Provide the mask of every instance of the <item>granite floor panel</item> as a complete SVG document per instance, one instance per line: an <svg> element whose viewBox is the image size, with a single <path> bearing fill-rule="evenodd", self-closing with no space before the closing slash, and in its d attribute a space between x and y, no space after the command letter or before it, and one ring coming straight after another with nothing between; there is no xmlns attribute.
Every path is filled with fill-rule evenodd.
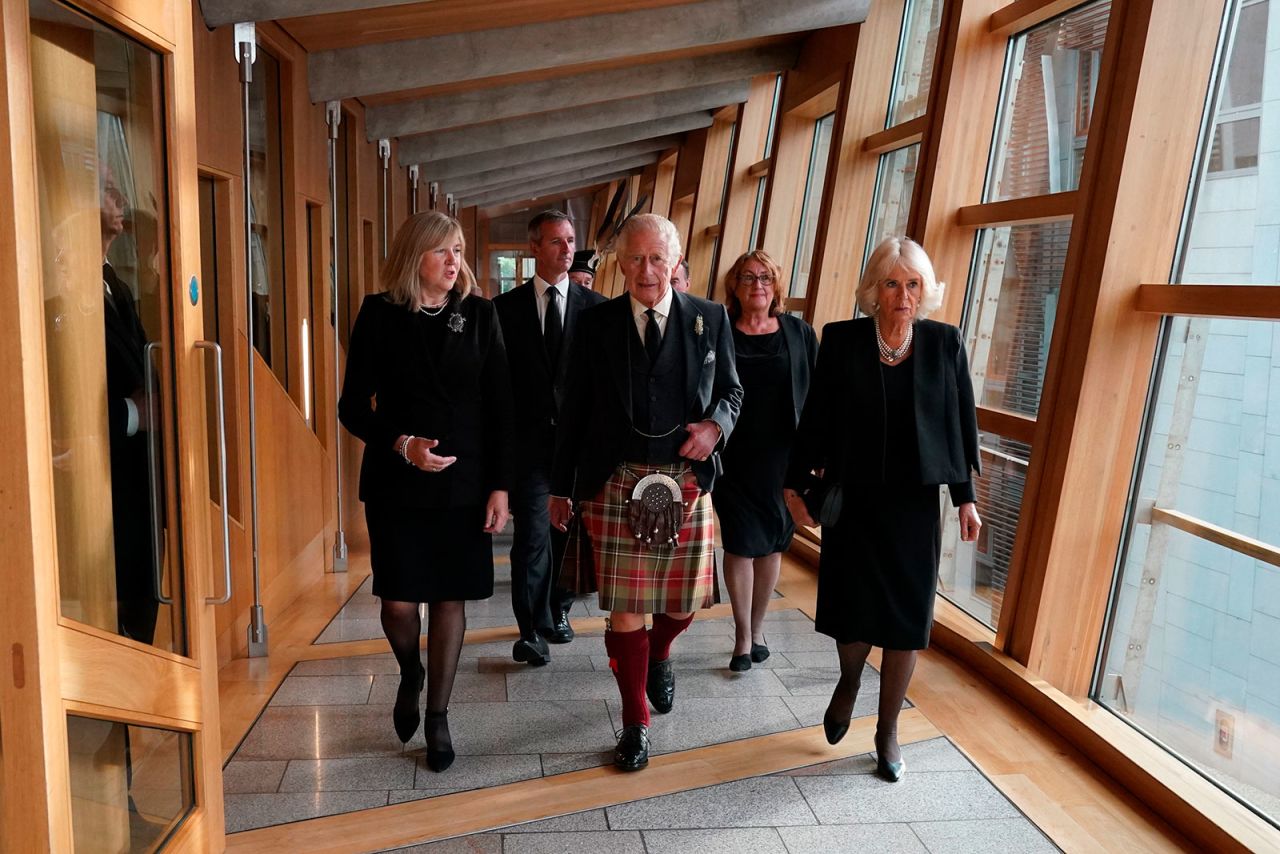
<svg viewBox="0 0 1280 854"><path fill-rule="evenodd" d="M266 761L232 761L223 770L223 791L228 794L271 793L278 791L281 780L289 763L284 760L270 760Z"/></svg>
<svg viewBox="0 0 1280 854"><path fill-rule="evenodd" d="M459 754L451 767L442 773L433 772L427 765L424 756L417 760L417 773L413 788L420 789L432 789L449 788L457 790L490 787L542 776L542 764L539 755L467 755Z"/></svg>
<svg viewBox="0 0 1280 854"><path fill-rule="evenodd" d="M502 854L601 854L606 851L610 854L646 854L644 843L639 832L582 831L584 832L507 834L503 836Z"/></svg>
<svg viewBox="0 0 1280 854"><path fill-rule="evenodd" d="M682 830L642 831L642 836L647 854L789 854L777 829L770 828L752 828L705 830Z"/></svg>
<svg viewBox="0 0 1280 854"><path fill-rule="evenodd" d="M926 821L910 824L913 830L932 854L1006 854L1013 851L1022 854L1038 854L1058 851L1057 847L1027 818L1020 816L1016 818L985 820Z"/></svg>
<svg viewBox="0 0 1280 854"><path fill-rule="evenodd" d="M453 686L450 703L503 701L507 699L507 690L506 679L502 674L490 673L479 673L459 667ZM373 687L368 700L368 704L394 704L400 681L399 673L378 675L374 677Z"/></svg>
<svg viewBox="0 0 1280 854"><path fill-rule="evenodd" d="M284 680L269 703L274 706L354 705L368 703L374 676L369 675L336 675L315 677L291 675Z"/></svg>
<svg viewBox="0 0 1280 854"><path fill-rule="evenodd" d="M403 755L394 757L345 758L316 760L290 760L278 791L285 792L368 791L413 788L417 762L413 756Z"/></svg>
<svg viewBox="0 0 1280 854"><path fill-rule="evenodd" d="M908 824L875 823L860 825L832 825L780 828L778 831L787 848L788 854L832 854L836 852L875 852L879 854L930 854ZM1000 854L1020 854L1015 848Z"/></svg>
<svg viewBox="0 0 1280 854"><path fill-rule="evenodd" d="M651 752L655 755L775 733L799 728L799 724L781 697L751 698L693 698L680 696L678 680L674 711L666 715L652 714L650 726ZM621 729L621 701L616 698L607 701L615 728Z"/></svg>
<svg viewBox="0 0 1280 854"><path fill-rule="evenodd" d="M822 824L862 824L874 822L913 822L934 820L1008 818L1019 816L1017 811L978 771L940 772L917 772L908 765L906 774L898 784L887 783L872 775L855 775L795 777L797 784Z"/></svg>
<svg viewBox="0 0 1280 854"><path fill-rule="evenodd" d="M609 829L605 810L601 808L511 826L500 829L504 833L568 832L581 831L601 831Z"/></svg>
<svg viewBox="0 0 1280 854"><path fill-rule="evenodd" d="M792 825L810 825L820 823L791 777L758 777L607 807L606 811L611 829L620 830L704 829L746 827L776 827Z"/></svg>
<svg viewBox="0 0 1280 854"><path fill-rule="evenodd" d="M388 804L388 791L366 791L259 794L229 794L224 797L227 832L231 833L254 828L382 806Z"/></svg>
<svg viewBox="0 0 1280 854"><path fill-rule="evenodd" d="M598 767L610 764L612 760L613 750L609 748L593 753L545 753L541 755L544 777L594 767Z"/></svg>

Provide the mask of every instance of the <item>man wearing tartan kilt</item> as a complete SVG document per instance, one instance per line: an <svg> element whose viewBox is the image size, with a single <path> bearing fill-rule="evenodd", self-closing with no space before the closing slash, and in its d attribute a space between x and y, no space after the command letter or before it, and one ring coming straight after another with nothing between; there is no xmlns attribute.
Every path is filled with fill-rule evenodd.
<svg viewBox="0 0 1280 854"><path fill-rule="evenodd" d="M621 770L639 770L647 765L649 710L645 695L659 713L670 711L674 698L674 677L669 659L672 642L692 622L694 610L712 605L715 587L713 519L709 493L719 468L719 455L738 417L743 393L735 367L730 321L722 305L674 291L668 282L682 255L675 225L659 215L631 217L619 232L616 250L627 293L581 313L571 361L569 384L559 421L549 504L552 525L564 531L575 509L591 542L601 609L611 612L605 642L622 700L623 727L613 759ZM671 492L645 490L643 504L633 495L640 480L669 484ZM645 629L645 616L652 613L652 630Z"/></svg>

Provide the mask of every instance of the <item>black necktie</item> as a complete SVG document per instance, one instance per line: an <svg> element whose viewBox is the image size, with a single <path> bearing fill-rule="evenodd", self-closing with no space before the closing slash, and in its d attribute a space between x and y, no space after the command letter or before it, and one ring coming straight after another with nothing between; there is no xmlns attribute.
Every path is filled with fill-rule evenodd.
<svg viewBox="0 0 1280 854"><path fill-rule="evenodd" d="M656 362L662 341L662 334L657 321L656 311L652 308L648 308L645 313L647 317L644 342L646 352L651 363Z"/></svg>
<svg viewBox="0 0 1280 854"><path fill-rule="evenodd" d="M563 329L561 312L559 306L559 292L553 287L546 291L548 299L544 321L544 345L550 361L554 364L557 360L561 345Z"/></svg>

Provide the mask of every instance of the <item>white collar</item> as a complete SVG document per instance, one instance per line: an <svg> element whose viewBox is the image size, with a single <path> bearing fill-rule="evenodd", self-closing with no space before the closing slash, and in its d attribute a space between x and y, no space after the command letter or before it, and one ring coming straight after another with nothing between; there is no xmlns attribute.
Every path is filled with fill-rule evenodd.
<svg viewBox="0 0 1280 854"><path fill-rule="evenodd" d="M549 288L555 288L563 299L567 297L568 285L569 282L567 272L559 281L553 284L547 282L539 276L535 274L533 281L537 296L541 299L545 296L546 292Z"/></svg>
<svg viewBox="0 0 1280 854"><path fill-rule="evenodd" d="M653 307L655 314L665 319L670 315L673 298L674 289L668 286L664 295ZM629 294L633 317L639 318L650 308Z"/></svg>

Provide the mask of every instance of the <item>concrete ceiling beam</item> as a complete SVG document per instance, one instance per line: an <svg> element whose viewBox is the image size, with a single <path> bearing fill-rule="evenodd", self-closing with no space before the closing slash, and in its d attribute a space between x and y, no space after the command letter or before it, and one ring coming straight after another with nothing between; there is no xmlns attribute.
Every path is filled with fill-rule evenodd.
<svg viewBox="0 0 1280 854"><path fill-rule="evenodd" d="M749 94L750 80L743 80L607 102L574 109L558 110L486 124L454 129L400 139L401 160L407 162L420 162L470 154L630 124L638 121L672 117L742 102Z"/></svg>
<svg viewBox="0 0 1280 854"><path fill-rule="evenodd" d="M565 192L576 188L589 186L629 177L639 170L633 169L607 173L565 181L559 184L552 182L526 184L504 190L497 190L460 200L460 206L477 206L484 207L514 201L537 198L546 195Z"/></svg>
<svg viewBox="0 0 1280 854"><path fill-rule="evenodd" d="M311 98L314 103L574 65L793 33L862 22L867 16L869 0L704 0L670 7L596 15L566 20L387 42L313 53L309 56L308 71Z"/></svg>
<svg viewBox="0 0 1280 854"><path fill-rule="evenodd" d="M606 163L531 179L510 181L480 189L464 194L455 194L455 198L473 199L500 193L520 193L531 187L543 188L563 186L578 183L585 184L598 180L600 175L635 171L656 162L659 156L654 153L611 163Z"/></svg>
<svg viewBox="0 0 1280 854"><path fill-rule="evenodd" d="M598 131L565 136L559 138L515 145L473 155L436 159L421 159L412 157L411 147L404 141L399 149L399 161L402 166L419 165L422 176L428 181L446 181L453 178L554 157L605 148L709 127L714 122L710 112L700 111L680 116L634 123Z"/></svg>
<svg viewBox="0 0 1280 854"><path fill-rule="evenodd" d="M366 128L369 141L410 135L662 92L740 80L768 72L785 70L793 67L799 51L796 45L782 45L764 49L695 57L669 62L648 64L526 83L511 84L371 108L366 111Z"/></svg>
<svg viewBox="0 0 1280 854"><path fill-rule="evenodd" d="M210 28L242 22L253 22L323 14L357 11L379 7L407 5L421 0L200 0L200 7L204 20Z"/></svg>
<svg viewBox="0 0 1280 854"><path fill-rule="evenodd" d="M519 180L530 180L596 165L610 165L635 156L651 154L675 147L681 140L677 134L644 141L530 162L523 166L494 169L441 182L444 190L457 196L477 194L481 188L504 184Z"/></svg>

